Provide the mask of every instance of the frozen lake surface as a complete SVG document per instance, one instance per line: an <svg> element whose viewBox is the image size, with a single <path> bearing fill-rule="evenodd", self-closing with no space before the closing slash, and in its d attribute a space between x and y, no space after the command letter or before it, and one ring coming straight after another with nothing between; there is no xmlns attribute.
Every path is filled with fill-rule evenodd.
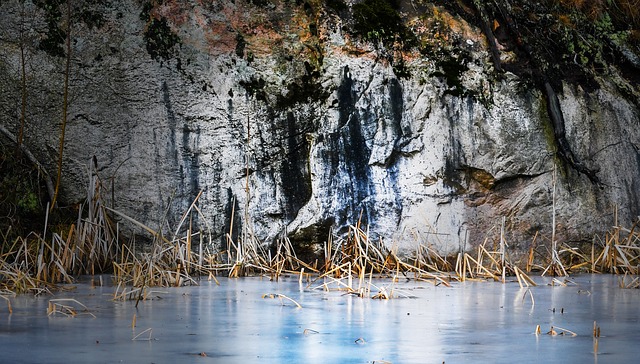
<svg viewBox="0 0 640 364"><path fill-rule="evenodd" d="M634 363L640 356L640 289L619 289L616 275L580 275L569 278L576 283L565 286L550 286L551 279L535 277L540 286L521 289L517 283L472 282L454 283L449 287L414 281L394 283L390 280L374 280L375 284L400 297L387 300L362 298L342 292L311 289L293 277L274 282L266 278L220 279L220 285L202 279L199 286L159 289L151 295L152 299L139 302L136 310L135 301L113 301L115 286L94 287L81 281L74 290L41 296L23 295L10 298L13 311L10 315L6 302L0 299L0 363L386 363ZM74 317L46 313L50 299L73 298L87 306L91 315L82 312ZM574 331L578 336L546 335L552 326ZM597 352L594 353L593 325L595 320L601 329ZM264 294L285 294L299 303L302 309L287 299L262 298ZM536 325L541 326L542 334L535 335ZM132 327L134 313L137 327Z"/></svg>

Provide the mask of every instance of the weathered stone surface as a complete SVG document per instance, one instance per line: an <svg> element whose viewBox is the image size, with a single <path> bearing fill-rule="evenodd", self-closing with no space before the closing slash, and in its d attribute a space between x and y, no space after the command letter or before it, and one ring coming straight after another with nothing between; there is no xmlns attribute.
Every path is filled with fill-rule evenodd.
<svg viewBox="0 0 640 364"><path fill-rule="evenodd" d="M554 173L556 177L555 205L560 240L587 241L613 224L612 213L617 205L619 222L629 224L640 214L639 104L622 93L637 95L637 89L620 90L624 80L597 79L601 87L588 92L566 83L560 95L568 142L585 164L598 171L603 187L597 186L556 159L553 129L547 115L544 95L520 77L508 72L498 77L491 66L490 56L480 30L446 13L464 59L457 60L465 66L455 72L426 55L406 54L409 77L399 77L381 49L355 41L341 29L342 19L327 10L310 10L293 2L209 2L169 2L146 13L139 2L122 0L95 9L105 16L103 26L91 29L83 22L74 26L70 108L66 139L62 204L79 203L85 194L86 166L95 156L109 202L117 209L154 228L173 229L201 190L195 224L210 230L219 243L234 222L234 236L246 227L261 241L272 242L285 232L296 244L323 243L331 229L339 234L360 220L376 236L410 251L419 243L430 244L447 253L496 237L504 216L509 243L524 249L538 231L542 240L550 236ZM29 94L26 145L54 175L61 106L63 60L38 50L28 43L27 64ZM18 128L20 91L20 53L15 25L21 16L15 0L1 3L3 40L0 64L1 122L10 131ZM168 50L171 57L153 59L145 39L149 18L164 19L181 42ZM44 29L42 22L32 21L34 29Z"/></svg>

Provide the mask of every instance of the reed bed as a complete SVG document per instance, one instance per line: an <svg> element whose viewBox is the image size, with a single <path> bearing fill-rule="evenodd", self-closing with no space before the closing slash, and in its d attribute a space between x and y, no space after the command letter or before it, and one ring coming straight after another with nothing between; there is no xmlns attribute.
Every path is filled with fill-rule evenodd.
<svg viewBox="0 0 640 364"><path fill-rule="evenodd" d="M555 271L548 267L553 276L566 275L570 272L583 271L595 273L608 273L627 276L638 275L640 263L640 233L638 226L640 219L635 222L630 229L619 225L617 221L617 213L614 211L614 223L610 230L605 233L603 237L599 236L594 236L590 249L573 247L565 243L559 245L555 256ZM637 285L631 284L635 289Z"/></svg>
<svg viewBox="0 0 640 364"><path fill-rule="evenodd" d="M596 249L594 244L592 256L597 258L592 259L592 271L620 274L626 274L637 275L640 262L640 231L638 231L638 222L635 223L630 230L616 225L605 235L601 250L599 254L595 253Z"/></svg>
<svg viewBox="0 0 640 364"><path fill-rule="evenodd" d="M111 271L117 288L114 300L144 300L150 296L150 287L166 287L198 284L198 277L205 276L217 281L216 276L225 274L232 278L249 275L266 275L276 280L283 275L299 275L300 282L306 281L310 289L339 290L357 296L384 299L395 297L393 288L372 285L373 278L391 278L392 282L402 280L430 281L437 285L449 286L452 281L487 280L506 283L507 277L524 287L536 286L530 275L532 271L539 270L544 274L563 276L576 270L624 274L619 286L626 288L639 288L640 284L637 277L640 239L635 226L630 229L615 227L607 233L601 244L594 240L591 252L585 252L565 244L559 244L555 254L546 249L546 259L532 247L524 263L510 261L508 254L508 246L502 237L496 241L486 240L471 252L461 252L456 255L455 264L451 264L453 258L440 256L430 245L419 244L412 255L401 257L393 247L389 248L382 239L371 239L368 232L358 224L350 226L346 237L325 243L323 261L305 262L297 257L293 244L284 236L270 249L249 234L234 241L227 235L227 251L215 251L206 232L193 232L190 218L187 213L179 225L186 225L186 232L169 236L145 226L131 218L102 204L99 198L92 198L80 210L78 219L66 233L50 233L48 240L35 233L5 245L0 257L1 288L20 293L47 290L59 283L70 283L78 275ZM120 243L111 216L120 216L143 227L153 238L152 243L139 251L135 249L135 241L128 244ZM195 201L189 213L199 213ZM563 281L554 278L554 285L566 285Z"/></svg>
<svg viewBox="0 0 640 364"><path fill-rule="evenodd" d="M518 261L512 261L505 231L505 218L501 222L493 239L488 238L470 251L462 251L452 256L441 256L428 242L418 244L412 253L400 254L395 244L389 244L380 238L372 238L368 229L359 222L350 226L346 235L340 238L331 233L318 260L307 262L299 259L294 246L285 233L270 247L252 234L250 219L239 234L235 234L232 224L226 237L226 245L218 250L212 240L212 234L198 206L201 191L183 215L176 227L172 229L163 221L159 224L162 228L154 229L106 205L103 195L104 187L94 168L88 168L87 198L79 208L76 221L61 231L48 231L48 215L45 219L42 235L35 232L8 242L9 231L0 233L3 243L0 252L0 290L20 293L31 292L37 294L45 293L60 283L71 283L78 275L91 275L107 272L111 273L117 288L113 299L141 301L152 297L152 287L197 285L199 278L206 276L217 282L217 276L226 275L231 278L252 275L264 275L276 280L285 275L298 275L301 284L305 280L309 289L342 291L346 294L381 299L408 297L393 286L400 280L428 281L436 285L450 286L451 282L473 280L506 282L515 280L523 288L537 286L530 274L535 271L554 277L553 285L563 285L567 282L556 279L578 271L624 274L619 286L626 288L640 288L640 282L637 277L640 257L640 232L635 223L629 230L615 224L602 239L594 238L590 251L556 241L553 235L547 242L541 234L535 235L526 254ZM135 238L127 242L119 235L117 220L124 220L147 233L150 243L136 245ZM373 282L373 278L391 278L391 286L378 287ZM194 229L193 220L205 221L205 228Z"/></svg>
<svg viewBox="0 0 640 364"><path fill-rule="evenodd" d="M640 232L637 227L640 220L629 229L618 225L616 221L610 230L602 237L595 236L589 248L583 243L573 246L565 242L554 242L555 237L548 238L548 243L543 243L544 237L536 233L525 256L515 262L510 260L503 230L498 238L491 240L487 238L484 242L475 248L475 252L462 252L457 255L455 270L459 281L470 280L488 280L505 282L513 276L522 288L537 285L530 277L531 273L538 271L540 275L553 277L552 284L564 286L572 281L558 279L558 277L568 277L570 273L582 272L599 273L608 273L624 275L620 280L620 288L640 288L638 277L640 261Z"/></svg>
<svg viewBox="0 0 640 364"><path fill-rule="evenodd" d="M160 230L156 231L129 217L115 210L110 209L111 212L124 218L140 226L153 237L152 243L139 250L135 249L135 243L122 244L119 256L112 262L113 270L113 277L117 287L114 300L146 300L152 293L151 287L176 287L188 285L197 285L200 277L207 276L219 285L216 275L222 272L229 271L234 268L229 262L224 260L224 253L214 251L210 239L211 234L204 231L194 232L192 228L192 219L186 213L171 239ZM177 233L185 221L189 221L186 231L182 234ZM201 213L194 202L188 212L193 213Z"/></svg>
<svg viewBox="0 0 640 364"><path fill-rule="evenodd" d="M350 227L346 238L337 240L335 246L330 242L325 245L324 256L324 262L314 279L309 281L307 288L328 291L332 290L343 291L347 294L376 299L388 299L396 297L409 297L394 289L393 284L401 279L405 280L430 281L437 285L449 286L451 281L457 278L451 273L444 270L449 267L448 262L428 246L420 245L416 251L415 255L406 259L402 259L394 248L388 248L382 239L370 239L368 230L364 230L359 223ZM391 278L392 287L378 287L372 282L374 278Z"/></svg>
<svg viewBox="0 0 640 364"><path fill-rule="evenodd" d="M215 281L215 270L225 269L218 256L211 251L210 232L208 241L204 241L207 231L192 232L191 223L192 214L200 212L196 204L197 198L185 214L172 237L168 238L162 231L156 231L107 206L102 194L105 189L95 170L90 166L86 201L79 207L77 218L64 232L48 232L48 214L45 219L43 234L33 233L10 242L6 240L7 233L2 233L4 239L0 253L0 289L20 293L33 292L37 294L48 291L60 283L73 283L74 277L111 272L118 285L142 288L160 286L178 286L196 283L193 275L210 275ZM116 216L143 227L153 239L150 249L135 251L135 240L124 244L118 232ZM184 225L188 225L185 233L178 237L178 233Z"/></svg>
<svg viewBox="0 0 640 364"><path fill-rule="evenodd" d="M35 232L23 237L19 237L11 242L3 241L0 253L0 288L22 293L32 291L37 293L50 288L61 282L71 283L74 276L100 273L106 270L117 257L119 249L117 242L118 238L100 195L101 185L95 174L90 171L87 201L79 207L77 221L69 226L67 231L47 233L49 215L45 217L44 230L41 235Z"/></svg>
<svg viewBox="0 0 640 364"><path fill-rule="evenodd" d="M491 241L487 238L477 247L474 255L465 252L458 253L455 266L455 271L459 281L474 280L489 280L499 282L506 283L508 277L515 277L521 287L528 287L537 285L533 279L519 267L517 263L513 263L508 255L507 243L504 237L504 219L503 222L499 240L489 247ZM534 259L531 249L527 259L526 269L530 271L530 265L533 265Z"/></svg>

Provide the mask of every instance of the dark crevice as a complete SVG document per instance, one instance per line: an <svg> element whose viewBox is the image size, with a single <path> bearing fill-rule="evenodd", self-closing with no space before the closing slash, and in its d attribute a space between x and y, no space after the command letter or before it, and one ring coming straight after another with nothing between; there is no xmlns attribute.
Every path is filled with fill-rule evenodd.
<svg viewBox="0 0 640 364"><path fill-rule="evenodd" d="M222 247L226 247L228 239L232 241L237 242L240 236L240 232L243 230L242 224L243 222L241 218L242 211L240 211L240 207L238 201L230 188L227 188L227 199L225 205L224 233L220 237L220 243Z"/></svg>
<svg viewBox="0 0 640 364"><path fill-rule="evenodd" d="M500 59L500 52L497 47L497 43L496 38L491 27L491 20L484 6L481 1L473 1L473 4L477 13L479 19L478 20L481 29L487 40L491 53L491 57L496 71L501 73L503 71Z"/></svg>
<svg viewBox="0 0 640 364"><path fill-rule="evenodd" d="M288 220L292 220L297 214L300 209L307 203L311 196L312 191L311 180L308 163L310 146L304 135L297 130L300 126L293 113L289 112L286 117L284 126L288 135L285 139L286 152L287 156L284 160L281 166L282 185L286 202L286 216Z"/></svg>
<svg viewBox="0 0 640 364"><path fill-rule="evenodd" d="M547 105L547 110L553 126L555 140L556 140L558 150L558 154L562 160L569 164L573 169L583 174L594 184L601 185L601 181L597 175L597 170L590 169L583 164L581 160L576 157L572 151L567 139L566 140L565 124L558 98L549 81L545 80L544 85L544 93L546 97Z"/></svg>
<svg viewBox="0 0 640 364"><path fill-rule="evenodd" d="M550 171L543 171L543 172L531 174L517 174L511 175L495 180L492 189L498 190L513 183L513 182L527 180L531 180L543 175Z"/></svg>

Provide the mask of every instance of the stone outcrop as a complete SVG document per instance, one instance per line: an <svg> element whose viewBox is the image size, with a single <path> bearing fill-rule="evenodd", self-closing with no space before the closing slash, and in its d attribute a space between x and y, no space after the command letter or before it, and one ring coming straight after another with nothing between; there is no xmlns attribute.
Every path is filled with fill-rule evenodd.
<svg viewBox="0 0 640 364"><path fill-rule="evenodd" d="M456 251L498 236L504 216L507 239L512 246L525 249L537 233L541 242L549 239L554 198L560 241L589 241L612 224L615 209L619 224L632 224L640 214L640 118L637 86L625 79L613 66L595 80L597 87L586 88L579 83L554 80L564 122L565 141L584 166L598 175L599 185L557 157L558 146L544 91L528 78L509 71L498 73L493 67L491 51L480 27L438 6L418 1L419 9L406 2L399 11L414 33L441 48L433 54L373 44L348 32L348 9L336 9L319 2L274 1L148 2L121 0L87 8L99 15L99 25L78 17L71 34L73 45L69 111L64 154L61 205L81 202L86 192L87 166L95 158L108 204L153 228L172 229L202 190L193 222L212 234L215 243L223 241L233 221L233 236L244 229L268 244L286 234L296 245L305 246L324 242L330 232L341 234L358 221L375 237L409 250L427 242L444 252ZM21 11L16 0L0 3L3 39L0 66L0 119L5 129L17 136L20 117L21 44L26 51L28 103L24 145L55 176L64 58L35 47L47 25L41 8L31 5ZM16 28L20 21L30 22L21 37ZM516 54L503 48L500 54L505 62ZM123 230L136 229L123 221Z"/></svg>

